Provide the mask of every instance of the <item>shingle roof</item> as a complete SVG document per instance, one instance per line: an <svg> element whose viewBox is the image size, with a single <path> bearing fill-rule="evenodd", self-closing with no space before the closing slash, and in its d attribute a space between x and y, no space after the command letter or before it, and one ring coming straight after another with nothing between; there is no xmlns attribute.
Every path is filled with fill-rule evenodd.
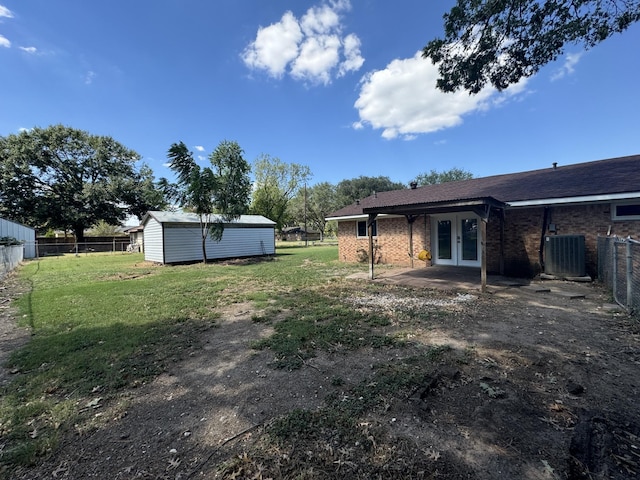
<svg viewBox="0 0 640 480"><path fill-rule="evenodd" d="M362 215L363 209L406 206L420 204L433 204L466 200L492 198L505 203L551 199L608 195L640 192L640 155L630 156L548 168L544 169L451 182L408 189L381 192L332 213L329 218Z"/></svg>

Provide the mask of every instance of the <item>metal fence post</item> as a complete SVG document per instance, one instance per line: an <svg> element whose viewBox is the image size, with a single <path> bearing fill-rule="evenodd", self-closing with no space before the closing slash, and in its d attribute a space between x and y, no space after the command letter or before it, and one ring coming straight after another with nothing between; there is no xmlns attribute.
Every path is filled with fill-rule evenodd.
<svg viewBox="0 0 640 480"><path fill-rule="evenodd" d="M613 258L612 263L612 288L614 300L618 301L617 292L617 256L618 258L617 251L617 243L614 239L612 253Z"/></svg>
<svg viewBox="0 0 640 480"><path fill-rule="evenodd" d="M631 238L607 237L598 239L598 270L600 279L612 292L614 301L629 312L634 313L640 312L640 277L639 273L640 259L640 241ZM625 245L624 262L621 254L617 250ZM612 252L608 252L607 248L613 248ZM600 246L604 247L601 252Z"/></svg>
<svg viewBox="0 0 640 480"><path fill-rule="evenodd" d="M631 241L626 241L626 276L627 282L626 286L627 296L627 301L626 303L628 308L631 309L633 305L633 293L632 276L633 272L632 251L632 245Z"/></svg>

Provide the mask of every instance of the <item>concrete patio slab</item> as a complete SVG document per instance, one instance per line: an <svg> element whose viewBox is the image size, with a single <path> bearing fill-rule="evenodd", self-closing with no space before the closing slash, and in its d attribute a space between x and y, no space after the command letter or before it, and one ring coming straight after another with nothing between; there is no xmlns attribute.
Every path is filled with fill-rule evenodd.
<svg viewBox="0 0 640 480"><path fill-rule="evenodd" d="M380 283L429 289L474 291L481 292L481 274L478 268L443 266L434 266L414 268L406 267L400 267L396 268L384 266L380 266L375 273L374 283ZM564 281L556 280L533 280L507 277L498 275L487 275L487 292L493 293L506 289L517 288L528 292L544 294L549 293L571 298L585 298L585 294L578 291L571 291L571 285ZM361 272L349 276L350 279L369 280L368 272Z"/></svg>

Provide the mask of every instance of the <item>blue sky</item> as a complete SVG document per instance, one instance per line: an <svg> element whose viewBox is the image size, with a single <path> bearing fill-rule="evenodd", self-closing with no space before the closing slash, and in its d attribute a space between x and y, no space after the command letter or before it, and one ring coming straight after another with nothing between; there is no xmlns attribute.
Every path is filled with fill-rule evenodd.
<svg viewBox="0 0 640 480"><path fill-rule="evenodd" d="M0 0L0 136L58 123L113 138L139 153L157 177L173 177L166 165L166 151L173 142L184 141L202 160L223 140L237 140L251 164L262 154L311 167L313 183L381 175L406 183L420 173L459 167L478 177L562 165L639 153L640 95L637 82L640 77L640 24L588 51L569 46L566 55L526 81L501 93L488 89L475 96L439 93L435 88L436 68L418 54L427 41L442 35L442 15L450 9L454 1L396 0L275 1L253 0L113 0L106 2L80 0Z"/></svg>

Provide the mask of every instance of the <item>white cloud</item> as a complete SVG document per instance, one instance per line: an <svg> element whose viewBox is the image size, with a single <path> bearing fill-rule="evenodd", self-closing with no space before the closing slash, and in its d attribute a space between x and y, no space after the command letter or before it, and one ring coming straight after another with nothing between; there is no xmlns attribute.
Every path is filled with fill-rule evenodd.
<svg viewBox="0 0 640 480"><path fill-rule="evenodd" d="M251 68L265 70L272 76L278 78L284 74L287 64L297 57L299 49L298 45L303 36L297 21L291 12L286 12L278 23L259 29L255 41L246 48L243 54L243 59L246 65Z"/></svg>
<svg viewBox="0 0 640 480"><path fill-rule="evenodd" d="M341 44L339 37L335 35L317 35L307 38L301 46L299 54L291 66L291 74L294 78L302 80L308 79L318 83L329 84L331 81L331 73L333 69L339 62L339 51Z"/></svg>
<svg viewBox="0 0 640 480"><path fill-rule="evenodd" d="M1 17L8 18L13 18L13 13L7 8L2 5L0 5L0 19ZM6 37L1 34L0 35L0 47L10 48L11 46L11 42Z"/></svg>
<svg viewBox="0 0 640 480"><path fill-rule="evenodd" d="M343 40L345 60L340 66L338 77L340 77L351 71L356 71L360 69L364 63L364 59L361 55L360 48L361 43L358 37L354 34L350 34Z"/></svg>
<svg viewBox="0 0 640 480"><path fill-rule="evenodd" d="M0 5L0 17L11 18L13 18L13 13L7 8L2 5Z"/></svg>
<svg viewBox="0 0 640 480"><path fill-rule="evenodd" d="M194 149L200 152L204 152L205 150L205 148L203 146L197 145L193 147L195 148Z"/></svg>
<svg viewBox="0 0 640 480"><path fill-rule="evenodd" d="M501 94L492 88L487 88L475 95L469 95L465 90L452 93L443 93L436 88L438 73L437 67L423 58L420 51L413 58L392 60L385 69L368 73L361 81L360 95L354 106L358 109L360 120L352 126L358 130L367 126L382 130L382 136L387 139L402 138L409 141L419 134L429 133L456 126L463 122L463 116L479 110L486 110L504 101L505 96L511 96L522 91L526 85L526 80L506 90Z"/></svg>
<svg viewBox="0 0 640 480"><path fill-rule="evenodd" d="M306 14L302 18L300 23L303 33L307 36L312 37L315 35L324 35L339 28L340 24L339 14L328 5L323 5L320 7L313 7L309 8Z"/></svg>
<svg viewBox="0 0 640 480"><path fill-rule="evenodd" d="M30 54L34 54L37 53L37 48L35 47L19 47L20 49L21 50L25 52Z"/></svg>
<svg viewBox="0 0 640 480"><path fill-rule="evenodd" d="M88 71L86 75L85 74L85 79L84 83L87 85L91 85L96 77L98 75L93 71Z"/></svg>
<svg viewBox="0 0 640 480"><path fill-rule="evenodd" d="M551 77L551 81L555 81L560 79L566 76L574 73L575 67L583 55L584 52L577 52L579 53L567 54L564 63Z"/></svg>
<svg viewBox="0 0 640 480"><path fill-rule="evenodd" d="M340 12L350 9L350 1L340 0L309 8L301 19L297 19L291 11L286 12L279 22L259 28L255 40L245 48L242 58L246 66L252 69L265 71L274 78L280 78L288 73L295 79L316 84L330 84L333 78L344 76L347 72L359 70L364 62L360 52L360 41L354 33L343 37Z"/></svg>

